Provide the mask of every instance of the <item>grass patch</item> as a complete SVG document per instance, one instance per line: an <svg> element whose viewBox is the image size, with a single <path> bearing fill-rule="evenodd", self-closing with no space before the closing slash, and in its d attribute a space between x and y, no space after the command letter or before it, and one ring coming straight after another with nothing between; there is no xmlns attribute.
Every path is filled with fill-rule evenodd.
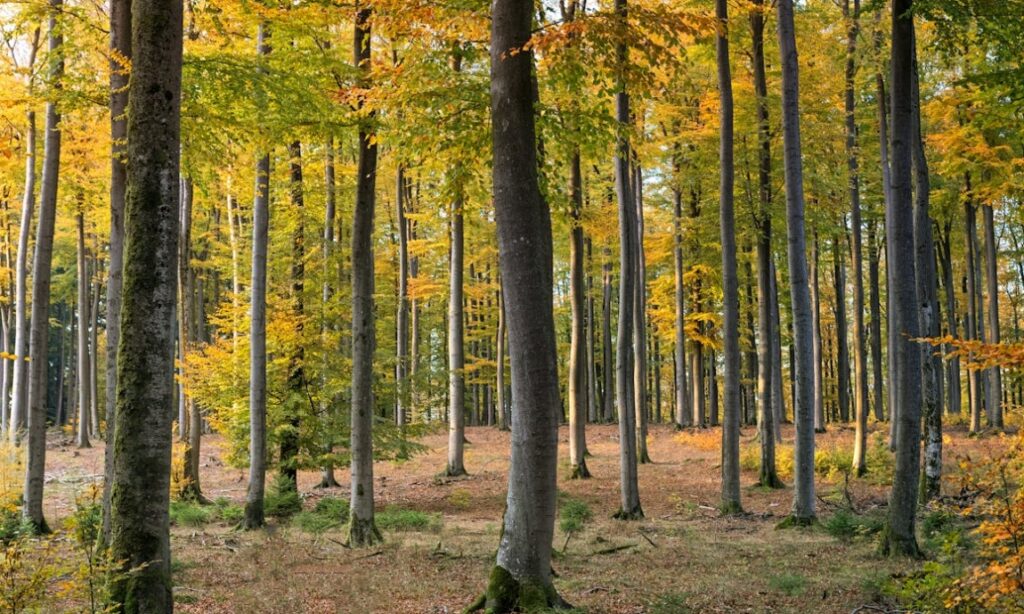
<svg viewBox="0 0 1024 614"><path fill-rule="evenodd" d="M283 518L289 517L301 511L302 507L302 502L293 482L288 478L279 474L275 478L264 499L264 510L265 514L272 517Z"/></svg>
<svg viewBox="0 0 1024 614"><path fill-rule="evenodd" d="M184 526L197 527L202 526L211 521L213 514L211 509L203 506L191 501L171 501L169 511L171 524L178 526Z"/></svg>
<svg viewBox="0 0 1024 614"><path fill-rule="evenodd" d="M567 533L579 532L584 526L588 522L593 518L593 513L590 507L584 502L580 500L570 498L566 498L559 506L559 527L562 532Z"/></svg>
<svg viewBox="0 0 1024 614"><path fill-rule="evenodd" d="M772 589L792 597L802 594L806 588L807 580L803 575L797 573L785 572L769 579L769 584Z"/></svg>
<svg viewBox="0 0 1024 614"><path fill-rule="evenodd" d="M858 538L877 534L883 529L885 518L878 514L868 515L858 515L848 509L840 508L821 525L828 534L844 542L848 542Z"/></svg>
<svg viewBox="0 0 1024 614"><path fill-rule="evenodd" d="M335 528L339 528L349 521L349 504L347 500L334 497L325 497L317 501L313 510L300 512L294 515L291 523L304 532L315 534L319 534Z"/></svg>
<svg viewBox="0 0 1024 614"><path fill-rule="evenodd" d="M695 610L687 604L688 594L684 593L668 593L657 596L648 603L646 611L649 614L687 614Z"/></svg>
<svg viewBox="0 0 1024 614"><path fill-rule="evenodd" d="M213 508L218 518L225 523L233 525L241 523L244 517L244 508L234 503L226 497L218 497L213 503Z"/></svg>
<svg viewBox="0 0 1024 614"><path fill-rule="evenodd" d="M375 515L376 526L382 531L399 532L403 531L418 532L439 532L443 524L440 514L435 514L414 510L392 507L388 506Z"/></svg>

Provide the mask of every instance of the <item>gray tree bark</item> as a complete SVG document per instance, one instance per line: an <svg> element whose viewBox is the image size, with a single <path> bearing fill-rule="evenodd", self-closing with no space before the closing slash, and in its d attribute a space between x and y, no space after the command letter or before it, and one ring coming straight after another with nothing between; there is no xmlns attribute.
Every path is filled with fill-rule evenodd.
<svg viewBox="0 0 1024 614"><path fill-rule="evenodd" d="M459 476L467 474L464 464L465 423L465 370L463 278L464 254L464 243L463 200L460 193L451 205L451 218L449 282L448 325L449 401L448 414L449 428L447 465L445 473L449 476Z"/></svg>
<svg viewBox="0 0 1024 614"><path fill-rule="evenodd" d="M243 525L246 529L255 529L265 525L264 506L267 455L266 436L267 384L266 379L266 299L269 208L270 153L262 153L257 161L252 222L253 231L250 294L250 369L249 405L250 413L250 467ZM269 25L260 23L257 39L257 56L259 61L271 52Z"/></svg>
<svg viewBox="0 0 1024 614"><path fill-rule="evenodd" d="M77 366L78 408L78 430L76 436L77 448L91 448L90 433L91 424L89 412L91 404L90 395L91 390L90 379L89 327L91 308L89 288L89 275L84 235L84 219L83 212L79 210L76 217L77 237L77 284L78 330L77 346L78 356Z"/></svg>
<svg viewBox="0 0 1024 614"><path fill-rule="evenodd" d="M584 269L584 245L581 215L583 202L580 156L578 150L573 154L570 166L570 191L572 206L571 210L570 267L571 335L568 375L569 419L569 450L571 469L570 479L583 479L591 477L585 461L586 446L585 431L587 406L586 339Z"/></svg>
<svg viewBox="0 0 1024 614"><path fill-rule="evenodd" d="M335 293L331 283L331 260L335 241L334 230L336 211L335 152L333 136L327 138L324 172L325 188L325 218L323 234L322 256L324 261L322 292L322 303L325 308ZM321 480L318 487L327 488L340 486L335 476L333 462L326 462L321 468ZM335 398L326 398L321 402L327 424L333 424L332 415L337 404ZM325 348L328 346L327 337L330 329L326 317L322 316L321 335ZM328 435L324 451L329 454L333 451L333 437ZM322 384L326 383L328 374L326 369L321 379Z"/></svg>
<svg viewBox="0 0 1024 614"><path fill-rule="evenodd" d="M370 126L364 123L359 126L356 195L352 232L352 375L351 424L351 486L350 519L348 530L349 545L356 547L368 546L382 540L374 519L373 452L372 430L373 424L373 357L375 345L375 330L373 296L374 261L372 243L377 165L377 148L375 135ZM370 72L371 46L371 8L357 6L354 33L354 64L359 72L359 81L365 85ZM371 112L368 122L374 119Z"/></svg>
<svg viewBox="0 0 1024 614"><path fill-rule="evenodd" d="M605 261L602 270L602 396L602 420L607 423L614 421L614 406L615 402L613 354L613 349L611 329L612 309L612 265L610 251L606 246L604 251Z"/></svg>
<svg viewBox="0 0 1024 614"><path fill-rule="evenodd" d="M986 289L988 296L987 310L988 338L989 343L996 344L1000 343L999 301L999 289L997 273L997 256L998 249L995 232L994 215L994 203L982 207L985 260ZM989 412L991 425L995 428L1000 430L1004 429L1003 392L1001 370L999 366L993 366L987 370L988 385L991 390Z"/></svg>
<svg viewBox="0 0 1024 614"><path fill-rule="evenodd" d="M646 281L646 267L644 243L645 234L643 208L643 176L638 162L633 163L633 189L631 193L636 208L633 219L634 228L637 236L633 248L632 260L635 268L635 304L633 310L633 334L634 352L633 391L635 399L634 404L636 415L636 446L638 462L644 464L652 462L647 447L648 422L649 412L647 378L648 367L646 298L647 294Z"/></svg>
<svg viewBox="0 0 1024 614"><path fill-rule="evenodd" d="M408 291L409 269L409 255L408 250L409 228L405 213L405 181L404 168L400 165L396 172L396 223L398 227L398 261L399 269L396 325L397 343L395 374L397 387L396 402L396 423L401 427L408 422L408 410L410 398L409 371L409 298Z"/></svg>
<svg viewBox="0 0 1024 614"><path fill-rule="evenodd" d="M301 341L293 350L289 357L287 381L288 399L283 405L286 424L280 435L279 450L279 473L289 488L297 489L300 422L301 411L306 402L305 350ZM292 237L292 258L290 270L291 286L290 292L293 312L296 317L296 325L294 331L299 339L303 339L305 314L303 296L305 284L305 231L304 218L305 212L301 142L297 140L288 144L289 164L289 187L292 206L295 212L296 220Z"/></svg>
<svg viewBox="0 0 1024 614"><path fill-rule="evenodd" d="M824 409L824 389L822 339L821 326L820 269L819 263L820 259L819 243L817 229L813 233L811 249L810 272L811 282L810 289L813 323L812 327L813 385L814 428L815 432L824 432L826 420Z"/></svg>
<svg viewBox="0 0 1024 614"><path fill-rule="evenodd" d="M921 350L916 340L921 332L918 320L917 279L915 268L914 216L912 194L912 167L913 147L912 112L914 24L911 9L913 0L894 0L892 23L892 196L888 208L892 250L890 254L894 283L894 329L898 383L897 440L896 465L891 493L887 525L884 532L883 551L892 556L920 556L915 531L920 464L921 366Z"/></svg>
<svg viewBox="0 0 1024 614"><path fill-rule="evenodd" d="M127 180L123 293L114 444L114 481L112 486L111 535L112 560L122 562L121 574L116 574L110 597L116 610L127 612L172 612L173 606L168 515L172 440L171 432L174 362L174 338L173 325L177 270L181 77L182 55L182 3L168 0L135 0L133 4L132 42L133 58L127 131Z"/></svg>
<svg viewBox="0 0 1024 614"><path fill-rule="evenodd" d="M742 512L740 496L740 399L741 357L739 343L739 302L735 228L734 195L734 141L732 80L729 59L727 0L716 0L716 17L721 25L716 38L717 71L720 100L720 200L719 205L722 258L724 382L723 389L723 402L721 511L728 514Z"/></svg>
<svg viewBox="0 0 1024 614"><path fill-rule="evenodd" d="M48 344L53 245L61 151L61 119L55 100L49 100L46 106L44 154L40 192L39 214L33 263L33 278L29 351L30 367L26 418L27 428L25 483L23 493L22 517L40 532L48 531L42 508L45 464L48 367ZM55 89L61 89L64 75L63 36L57 17L63 10L63 0L49 0L48 46L49 52L49 78Z"/></svg>
<svg viewBox="0 0 1024 614"><path fill-rule="evenodd" d="M485 594L468 609L499 613L568 606L557 594L552 581L551 552L556 502L557 427L560 402L552 301L552 246L550 212L539 187L534 116L533 53L529 50L510 55L509 49L522 49L530 37L533 3L527 0L495 0L493 5L491 49L491 114L495 118L493 134L493 189L498 232L501 274L506 300L512 369L513 396L515 400L507 504L496 560Z"/></svg>
<svg viewBox="0 0 1024 614"><path fill-rule="evenodd" d="M675 311L674 317L675 331L674 357L676 366L675 373L674 418L677 428L690 427L693 423L686 373L687 369L685 323L685 298L682 228L682 192L677 188L673 188L674 203L673 238L674 291Z"/></svg>
<svg viewBox="0 0 1024 614"><path fill-rule="evenodd" d="M810 378L812 312L807 280L806 246L804 224L803 176L800 135L798 66L793 19L793 5L791 0L778 0L778 30L782 69L782 99L783 139L788 237L788 253L795 352L795 399L794 420L796 427L793 521L799 525L813 522L815 515L814 455L814 419L811 400L813 390Z"/></svg>
<svg viewBox="0 0 1024 614"><path fill-rule="evenodd" d="M964 204L966 221L965 236L967 299L968 308L965 334L967 339L977 340L981 338L979 331L979 311L977 298L979 282L977 278L977 248L976 215L977 209L971 187L970 176L968 172L965 176L966 195ZM975 369L968 369L968 393L970 409L970 432L975 433L981 430L982 395L981 373Z"/></svg>
<svg viewBox="0 0 1024 614"><path fill-rule="evenodd" d="M883 407L883 365L882 356L880 292L880 247L876 237L876 224L873 219L868 222L867 238L869 253L869 294L870 316L870 348L872 367L872 390L873 398L872 402L875 419L880 421L884 418Z"/></svg>

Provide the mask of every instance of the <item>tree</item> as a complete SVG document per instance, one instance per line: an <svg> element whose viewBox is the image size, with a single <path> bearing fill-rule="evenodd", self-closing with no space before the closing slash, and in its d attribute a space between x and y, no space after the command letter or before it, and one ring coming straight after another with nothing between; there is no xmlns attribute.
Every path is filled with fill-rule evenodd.
<svg viewBox="0 0 1024 614"><path fill-rule="evenodd" d="M448 448L448 460L445 473L449 476L459 476L467 474L464 465L465 423L465 360L463 332L464 323L463 304L464 227L463 212L463 199L460 193L452 202L451 213L448 320L448 368L449 398L448 419L449 425Z"/></svg>
<svg viewBox="0 0 1024 614"><path fill-rule="evenodd" d="M250 468L243 526L249 530L264 526L264 501L266 470L267 389L266 316L267 255L269 211L270 153L261 153L256 165L255 192L252 216L252 257L250 295L250 379L249 391L250 433L249 458ZM272 51L269 44L270 30L266 23L261 23L257 34L257 55L260 60Z"/></svg>
<svg viewBox="0 0 1024 614"><path fill-rule="evenodd" d="M113 427L115 420L117 369L117 358L120 340L120 315L122 300L123 273L125 197L127 169L125 160L127 119L125 112L128 100L128 61L131 56L131 0L110 0L110 104L111 154L109 267L106 302L106 342L105 409L107 429L105 435L103 513L103 538L109 541L110 523L110 491L113 479Z"/></svg>
<svg viewBox="0 0 1024 614"><path fill-rule="evenodd" d="M496 560L486 591L469 609L498 613L568 606L558 595L552 583L551 556L556 496L557 431L560 402L552 298L552 243L550 211L539 187L534 116L533 52L524 46L530 37L533 3L527 0L497 0L493 3L491 49L491 111L493 119L493 187L502 280L508 325L513 395L517 406L512 419L512 441L507 504Z"/></svg>
<svg viewBox="0 0 1024 614"><path fill-rule="evenodd" d="M911 177L913 138L912 121L914 34L913 16L911 12L913 0L894 0L892 12L892 80L891 84L892 152L892 196L888 207L889 227L892 233L890 258L893 263L895 326L891 332L895 337L898 408L895 414L898 421L896 433L897 451L887 523L884 533L882 551L892 556L920 556L915 531L920 464L921 366L921 351L915 340L920 337L915 265L914 222Z"/></svg>
<svg viewBox="0 0 1024 614"><path fill-rule="evenodd" d="M788 235L788 258L796 366L793 377L796 385L794 420L797 430L794 470L794 502L791 520L797 524L809 524L815 520L814 452L814 420L811 401L812 390L810 362L812 357L811 344L811 307L807 279L806 244L804 222L803 172L801 154L798 63L794 29L793 6L792 0L778 0L778 34L782 67L782 113L785 185Z"/></svg>
<svg viewBox="0 0 1024 614"><path fill-rule="evenodd" d="M376 139L371 124L375 116L371 109L359 127L356 195L352 233L352 385L351 430L351 488L350 517L348 529L349 545L356 547L368 546L382 540L374 519L373 450L372 434L373 424L373 356L375 341L375 329L373 307L373 287L374 265L372 245L374 218L377 159ZM371 68L371 8L357 6L354 30L354 64L364 85Z"/></svg>
<svg viewBox="0 0 1024 614"><path fill-rule="evenodd" d="M46 422L48 367L48 348L51 269L61 151L61 116L55 100L51 96L46 105L44 152L39 214L33 263L34 268L29 346L30 369L28 390L26 471L22 511L23 518L39 532L48 532L48 527L42 511L46 444ZM60 20L63 4L62 0L49 0L48 46L49 56L49 77L53 87L59 92L64 74L63 41Z"/></svg>
<svg viewBox="0 0 1024 614"><path fill-rule="evenodd" d="M582 177L579 151L574 151L570 165L570 181L572 229L570 240L570 299L572 312L568 394L569 398L570 446L571 479L589 479L590 474L585 461L586 446L585 433L587 410L587 372L584 272L584 249L583 230L580 219L582 206Z"/></svg>
<svg viewBox="0 0 1024 614"><path fill-rule="evenodd" d="M633 274L636 269L636 210L631 191L630 147L627 132L630 120L629 99L623 74L628 61L628 49L624 39L615 46L619 72L615 102L616 119L618 123L614 164L616 197L618 202L620 237L619 309L616 341L616 385L619 417L621 506L615 517L622 519L635 519L644 517L639 498L637 474L636 425L636 400L634 394L634 315L636 286ZM615 9L618 19L625 23L627 16L627 0L615 0Z"/></svg>
<svg viewBox="0 0 1024 614"><path fill-rule="evenodd" d="M171 0L134 0L132 8L132 75L128 98L126 228L120 350L118 354L114 473L111 516L111 550L113 559L123 565L111 588L112 601L120 612L171 612L173 608L170 573L169 502L174 360L173 314L176 294L177 266L182 38L182 4Z"/></svg>
<svg viewBox="0 0 1024 614"><path fill-rule="evenodd" d="M79 448L90 448L91 444L89 439L90 429L89 409L91 404L90 394L91 390L90 383L91 376L89 346L90 310L89 281L90 273L88 269L85 242L84 217L82 209L77 212L77 267L78 337L77 341L78 353L77 366L78 410L78 429L76 443Z"/></svg>
<svg viewBox="0 0 1024 614"><path fill-rule="evenodd" d="M724 400L722 454L722 491L721 510L728 514L742 512L740 497L740 463L739 459L740 411L740 384L739 307L735 228L733 151L734 145L732 80L729 62L727 0L716 0L716 16L720 23L716 44L720 101L720 220L722 256L724 373Z"/></svg>

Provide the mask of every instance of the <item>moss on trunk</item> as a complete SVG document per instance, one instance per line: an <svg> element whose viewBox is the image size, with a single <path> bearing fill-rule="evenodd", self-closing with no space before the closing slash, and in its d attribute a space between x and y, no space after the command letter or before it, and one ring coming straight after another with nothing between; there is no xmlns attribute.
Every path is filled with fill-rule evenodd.
<svg viewBox="0 0 1024 614"><path fill-rule="evenodd" d="M463 614L482 611L486 614L501 614L513 612L536 612L550 609L559 610L571 610L572 606L560 597L552 583L532 580L518 580L507 570L499 565L492 567L486 591L464 610Z"/></svg>
<svg viewBox="0 0 1024 614"><path fill-rule="evenodd" d="M352 514L347 530L348 534L348 545L353 548L362 547L369 547L383 542L382 536L372 516L368 519L362 519Z"/></svg>

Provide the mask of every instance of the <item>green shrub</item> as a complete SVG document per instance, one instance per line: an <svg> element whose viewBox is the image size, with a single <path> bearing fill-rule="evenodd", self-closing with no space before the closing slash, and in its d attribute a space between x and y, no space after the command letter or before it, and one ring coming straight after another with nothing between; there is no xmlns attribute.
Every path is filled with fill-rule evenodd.
<svg viewBox="0 0 1024 614"><path fill-rule="evenodd" d="M593 512L585 502L575 499L568 498L559 505L559 527L562 532L569 533L580 531L586 523L590 521L593 517Z"/></svg>
<svg viewBox="0 0 1024 614"><path fill-rule="evenodd" d="M231 500L224 497L220 497L213 502L216 515L222 521L232 525L240 523L244 517L244 508L235 504Z"/></svg>
<svg viewBox="0 0 1024 614"><path fill-rule="evenodd" d="M433 514L415 510L411 510L394 507L386 507L375 515L375 521L378 528L382 531L390 531L397 532L401 531L434 532L439 531L442 525L440 514Z"/></svg>
<svg viewBox="0 0 1024 614"><path fill-rule="evenodd" d="M840 508L824 522L824 529L832 536L843 541L850 541L856 538L876 534L883 528L884 518L878 515L858 515L846 508Z"/></svg>
<svg viewBox="0 0 1024 614"><path fill-rule="evenodd" d="M293 481L279 473L274 479L264 499L264 511L267 516L282 518L291 516L301 511L302 507L302 502Z"/></svg>
<svg viewBox="0 0 1024 614"><path fill-rule="evenodd" d="M802 594L805 589L807 582L806 578L800 574L788 572L785 572L779 575L769 578L769 585L773 589L789 596L796 596Z"/></svg>
<svg viewBox="0 0 1024 614"><path fill-rule="evenodd" d="M210 509L200 505L191 501L170 501L170 523L177 526L187 526L196 527L204 525L210 521L212 514Z"/></svg>
<svg viewBox="0 0 1024 614"><path fill-rule="evenodd" d="M343 524L347 522L349 517L349 501L345 499L334 497L324 497L317 501L313 511L317 514L337 521Z"/></svg>
<svg viewBox="0 0 1024 614"><path fill-rule="evenodd" d="M292 523L301 530L310 533L319 534L332 529L342 527L349 519L349 502L343 499L332 497L324 497L317 502L313 510L300 512L294 516Z"/></svg>

